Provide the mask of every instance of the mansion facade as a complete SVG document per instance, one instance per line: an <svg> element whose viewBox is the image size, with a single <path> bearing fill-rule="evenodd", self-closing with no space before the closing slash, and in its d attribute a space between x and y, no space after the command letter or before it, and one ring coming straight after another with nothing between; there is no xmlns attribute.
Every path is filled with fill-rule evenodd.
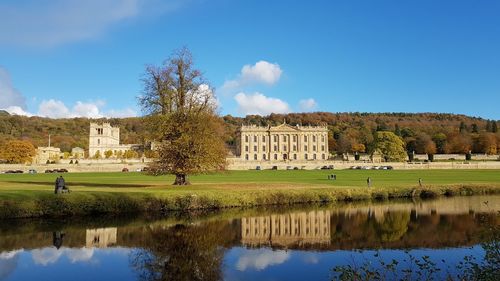
<svg viewBox="0 0 500 281"><path fill-rule="evenodd" d="M292 126L285 123L277 126L269 126L265 127L252 125L248 126L242 126L240 129L237 144L237 154L240 159L246 161L298 161L321 160L327 160L329 156L328 141L328 128L325 126Z"/></svg>

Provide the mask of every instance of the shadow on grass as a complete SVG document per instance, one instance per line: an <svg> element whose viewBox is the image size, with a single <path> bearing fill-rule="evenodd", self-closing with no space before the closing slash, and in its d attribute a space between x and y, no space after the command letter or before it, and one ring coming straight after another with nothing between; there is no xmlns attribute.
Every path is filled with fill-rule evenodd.
<svg viewBox="0 0 500 281"><path fill-rule="evenodd" d="M143 188L152 187L156 185L138 184L126 184L100 183L80 182L66 181L67 186L69 187L74 186L83 187L87 187L120 188ZM41 185L54 186L54 183L43 181L4 181L7 183L25 184L32 185Z"/></svg>

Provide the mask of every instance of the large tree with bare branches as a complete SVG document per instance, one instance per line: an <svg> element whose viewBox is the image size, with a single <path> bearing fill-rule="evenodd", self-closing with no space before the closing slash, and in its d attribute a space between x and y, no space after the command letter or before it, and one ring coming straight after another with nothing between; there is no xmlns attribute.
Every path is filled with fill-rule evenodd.
<svg viewBox="0 0 500 281"><path fill-rule="evenodd" d="M151 174L174 174L176 177L174 185L189 185L188 175L224 169L226 153L223 137L224 131L222 121L217 114L217 103L212 89L199 70L195 69L190 51L186 47L176 51L160 66L148 66L145 73L143 94L139 97L140 104L146 116L145 122L152 139L156 141L158 156L150 166Z"/></svg>

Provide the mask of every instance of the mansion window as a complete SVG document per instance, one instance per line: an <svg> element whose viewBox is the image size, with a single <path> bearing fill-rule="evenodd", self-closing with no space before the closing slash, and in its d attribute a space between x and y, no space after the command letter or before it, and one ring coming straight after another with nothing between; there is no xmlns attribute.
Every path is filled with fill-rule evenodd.
<svg viewBox="0 0 500 281"><path fill-rule="evenodd" d="M98 145L100 145L100 139L98 139Z"/></svg>
<svg viewBox="0 0 500 281"><path fill-rule="evenodd" d="M313 154L313 159L316 160L316 154Z"/></svg>
<svg viewBox="0 0 500 281"><path fill-rule="evenodd" d="M257 136L254 136L254 142L257 142Z"/></svg>
<svg viewBox="0 0 500 281"><path fill-rule="evenodd" d="M266 154L263 154L262 157L263 160L266 160Z"/></svg>
<svg viewBox="0 0 500 281"><path fill-rule="evenodd" d="M322 154L322 159L325 160L325 154Z"/></svg>
<svg viewBox="0 0 500 281"><path fill-rule="evenodd" d="M276 154L274 154L274 160L277 160L278 159L278 155Z"/></svg>
<svg viewBox="0 0 500 281"><path fill-rule="evenodd" d="M254 154L254 160L257 160L257 154Z"/></svg>
<svg viewBox="0 0 500 281"><path fill-rule="evenodd" d="M245 146L245 151L248 152L249 151L249 147L247 146Z"/></svg>
<svg viewBox="0 0 500 281"><path fill-rule="evenodd" d="M254 148L254 152L258 151L257 150L257 146L255 144Z"/></svg>
<svg viewBox="0 0 500 281"><path fill-rule="evenodd" d="M316 145L313 146L313 150L315 153L316 149Z"/></svg>
<svg viewBox="0 0 500 281"><path fill-rule="evenodd" d="M304 155L306 161L307 159L308 161L308 154L307 153ZM247 157L248 157L248 156L247 155Z"/></svg>
<svg viewBox="0 0 500 281"><path fill-rule="evenodd" d="M307 142L308 138L307 140L307 136L304 136L304 141Z"/></svg>
<svg viewBox="0 0 500 281"><path fill-rule="evenodd" d="M276 134L274 137L274 142L277 142L278 141L278 137Z"/></svg>
<svg viewBox="0 0 500 281"><path fill-rule="evenodd" d="M249 160L249 157L247 153L245 156L245 160Z"/></svg>
<svg viewBox="0 0 500 281"><path fill-rule="evenodd" d="M283 141L287 142L285 141L287 141L287 136L283 136Z"/></svg>
<svg viewBox="0 0 500 281"><path fill-rule="evenodd" d="M304 145L304 151L307 151L308 149L307 145Z"/></svg>
<svg viewBox="0 0 500 281"><path fill-rule="evenodd" d="M293 151L296 151L297 150L297 146L295 145L293 145Z"/></svg>
<svg viewBox="0 0 500 281"><path fill-rule="evenodd" d="M266 151L266 147L264 146L262 146L262 151Z"/></svg>
<svg viewBox="0 0 500 281"><path fill-rule="evenodd" d="M325 137L324 134L321 138L321 141L324 142L325 141Z"/></svg>
<svg viewBox="0 0 500 281"><path fill-rule="evenodd" d="M313 136L312 139L313 142L316 142L316 136Z"/></svg>
<svg viewBox="0 0 500 281"><path fill-rule="evenodd" d="M249 142L249 137L247 136L245 136L245 142Z"/></svg>
<svg viewBox="0 0 500 281"><path fill-rule="evenodd" d="M265 142L265 138L266 140L265 136L262 136L262 142Z"/></svg>
<svg viewBox="0 0 500 281"><path fill-rule="evenodd" d="M321 147L321 151L325 151L325 146L323 144Z"/></svg>
<svg viewBox="0 0 500 281"><path fill-rule="evenodd" d="M293 154L293 159L296 160L297 160L297 154Z"/></svg>
<svg viewBox="0 0 500 281"><path fill-rule="evenodd" d="M293 142L296 142L297 140L297 136L294 135L293 138Z"/></svg>
<svg viewBox="0 0 500 281"><path fill-rule="evenodd" d="M274 151L278 151L278 146L276 145L274 145Z"/></svg>
<svg viewBox="0 0 500 281"><path fill-rule="evenodd" d="M287 146L285 144L283 147L284 152L285 151L287 151Z"/></svg>

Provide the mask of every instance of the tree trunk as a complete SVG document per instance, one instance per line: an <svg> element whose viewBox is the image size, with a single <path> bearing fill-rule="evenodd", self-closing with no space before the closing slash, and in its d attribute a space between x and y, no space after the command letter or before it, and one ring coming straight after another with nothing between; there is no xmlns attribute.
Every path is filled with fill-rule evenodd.
<svg viewBox="0 0 500 281"><path fill-rule="evenodd" d="M187 178L188 178L187 175L183 174L176 174L176 179L175 177L174 185L190 185L190 183Z"/></svg>

